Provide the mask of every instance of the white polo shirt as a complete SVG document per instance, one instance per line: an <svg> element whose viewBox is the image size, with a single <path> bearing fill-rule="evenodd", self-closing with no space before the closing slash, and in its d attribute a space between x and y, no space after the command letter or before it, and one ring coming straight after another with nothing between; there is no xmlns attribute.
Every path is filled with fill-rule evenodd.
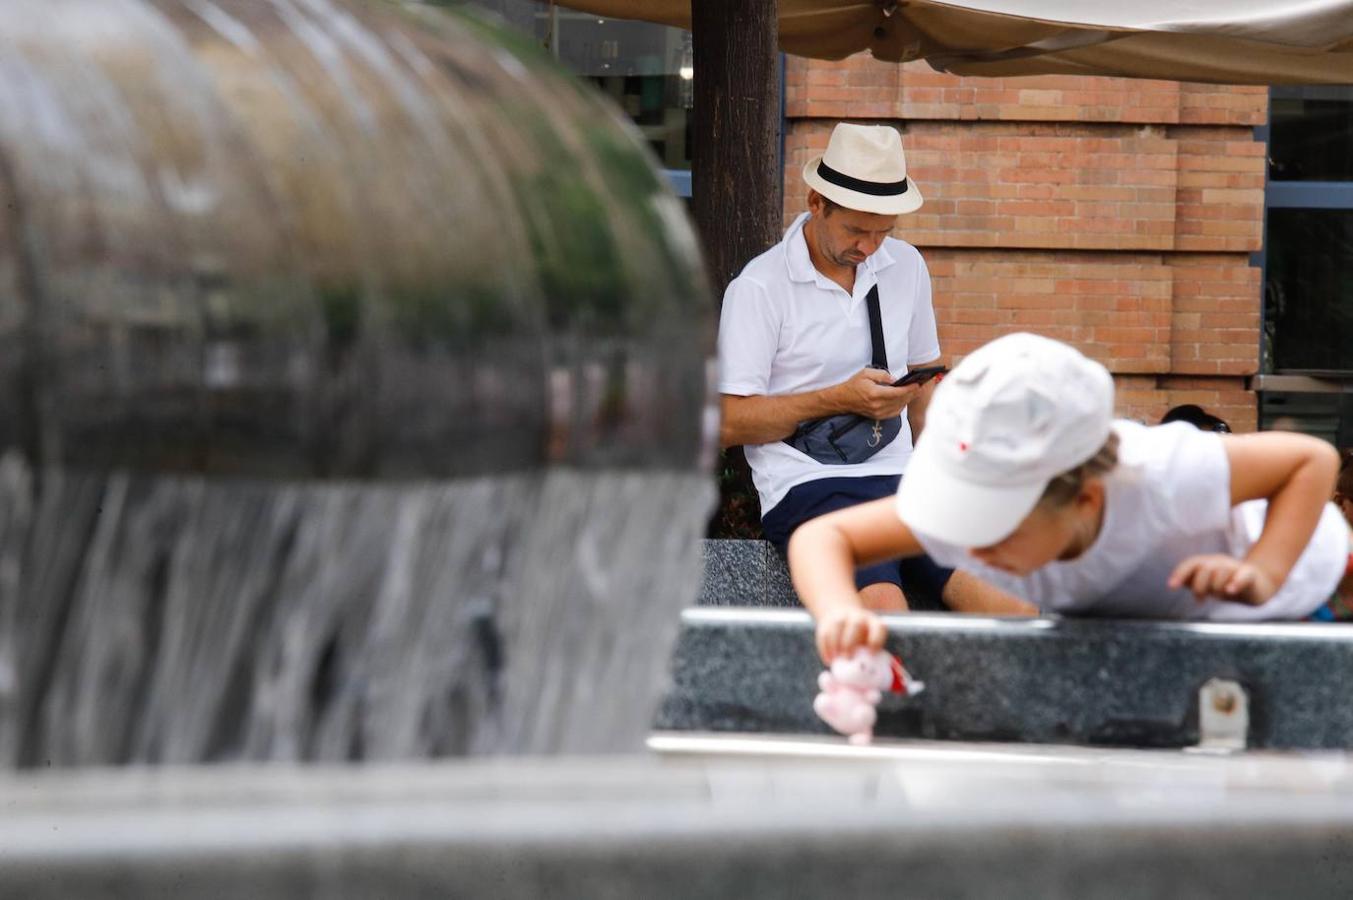
<svg viewBox="0 0 1353 900"><path fill-rule="evenodd" d="M853 295L820 273L812 264L802 229L809 214L804 213L790 226L783 241L751 261L725 291L719 331L720 393L739 396L776 396L817 390L845 382L872 362L872 347L866 295L877 283L888 363L894 379L903 376L910 366L940 357L928 271L918 250L901 240L886 238L878 250L857 267ZM744 447L758 492L763 517L795 486L820 478L902 474L913 448L906 419L897 438L865 463L853 465L824 465L781 441Z"/></svg>

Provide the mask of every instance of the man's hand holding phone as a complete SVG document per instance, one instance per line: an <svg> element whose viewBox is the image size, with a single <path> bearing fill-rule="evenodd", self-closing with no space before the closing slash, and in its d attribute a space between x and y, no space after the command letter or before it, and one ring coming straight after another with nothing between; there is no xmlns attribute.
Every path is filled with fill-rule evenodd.
<svg viewBox="0 0 1353 900"><path fill-rule="evenodd" d="M874 419L883 419L896 417L919 391L919 385L907 385L900 388L894 384L890 373L882 369L866 368L836 388L838 401L835 405L841 412L851 412Z"/></svg>

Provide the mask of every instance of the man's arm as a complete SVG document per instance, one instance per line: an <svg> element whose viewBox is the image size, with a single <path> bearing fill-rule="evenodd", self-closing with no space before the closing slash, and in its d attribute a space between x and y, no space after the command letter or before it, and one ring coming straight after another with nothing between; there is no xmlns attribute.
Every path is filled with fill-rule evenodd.
<svg viewBox="0 0 1353 900"><path fill-rule="evenodd" d="M722 420L720 434L721 447L762 444L781 440L792 434L800 422L837 413L837 403L833 398L839 386L800 394L776 396L740 396L725 394L721 395Z"/></svg>
<svg viewBox="0 0 1353 900"><path fill-rule="evenodd" d="M790 436L801 422L839 413L852 412L873 418L887 419L899 415L903 407L914 401L921 390L919 386L892 387L889 372L875 369L863 369L848 381L828 388L797 394L771 396L759 395L744 396L721 394L722 419L720 441L722 447L770 443Z"/></svg>

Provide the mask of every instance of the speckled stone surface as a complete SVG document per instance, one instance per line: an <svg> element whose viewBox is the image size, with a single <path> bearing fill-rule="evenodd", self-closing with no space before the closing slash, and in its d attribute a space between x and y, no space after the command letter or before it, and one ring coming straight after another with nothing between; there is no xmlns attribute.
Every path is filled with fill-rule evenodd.
<svg viewBox="0 0 1353 900"><path fill-rule="evenodd" d="M704 540L704 574L698 604L702 606L737 606L799 608L800 604L793 590L787 567L769 542L758 540Z"/></svg>
<svg viewBox="0 0 1353 900"><path fill-rule="evenodd" d="M802 606L792 585L787 564L768 543L766 550L767 556L764 598L767 606L801 609Z"/></svg>
<svg viewBox="0 0 1353 900"><path fill-rule="evenodd" d="M919 697L884 699L876 734L901 737L1145 747L1185 747L1199 742L1197 691L1211 677L1237 680L1249 694L1250 748L1353 748L1353 626L1314 624L1242 625L1197 625L1099 620L1008 619L915 614L889 618L889 647L928 688ZM674 659L673 685L661 706L655 726L660 730L828 733L811 708L820 663L813 647L811 619L803 612L690 609L683 616L683 630Z"/></svg>

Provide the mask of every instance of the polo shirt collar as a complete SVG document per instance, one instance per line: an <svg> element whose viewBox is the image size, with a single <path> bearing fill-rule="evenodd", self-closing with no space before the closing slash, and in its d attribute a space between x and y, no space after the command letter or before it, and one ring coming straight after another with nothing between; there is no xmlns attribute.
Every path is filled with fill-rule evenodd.
<svg viewBox="0 0 1353 900"><path fill-rule="evenodd" d="M784 238L786 263L789 277L792 281L806 283L814 282L818 274L811 261L803 231L803 227L809 216L805 211L791 225Z"/></svg>
<svg viewBox="0 0 1353 900"><path fill-rule="evenodd" d="M811 283L823 277L812 264L803 231L803 227L809 216L805 211L791 225L784 238L786 264L790 280L803 283ZM883 244L875 252L865 259L863 266L870 273L876 275L877 271L892 265L895 261Z"/></svg>

